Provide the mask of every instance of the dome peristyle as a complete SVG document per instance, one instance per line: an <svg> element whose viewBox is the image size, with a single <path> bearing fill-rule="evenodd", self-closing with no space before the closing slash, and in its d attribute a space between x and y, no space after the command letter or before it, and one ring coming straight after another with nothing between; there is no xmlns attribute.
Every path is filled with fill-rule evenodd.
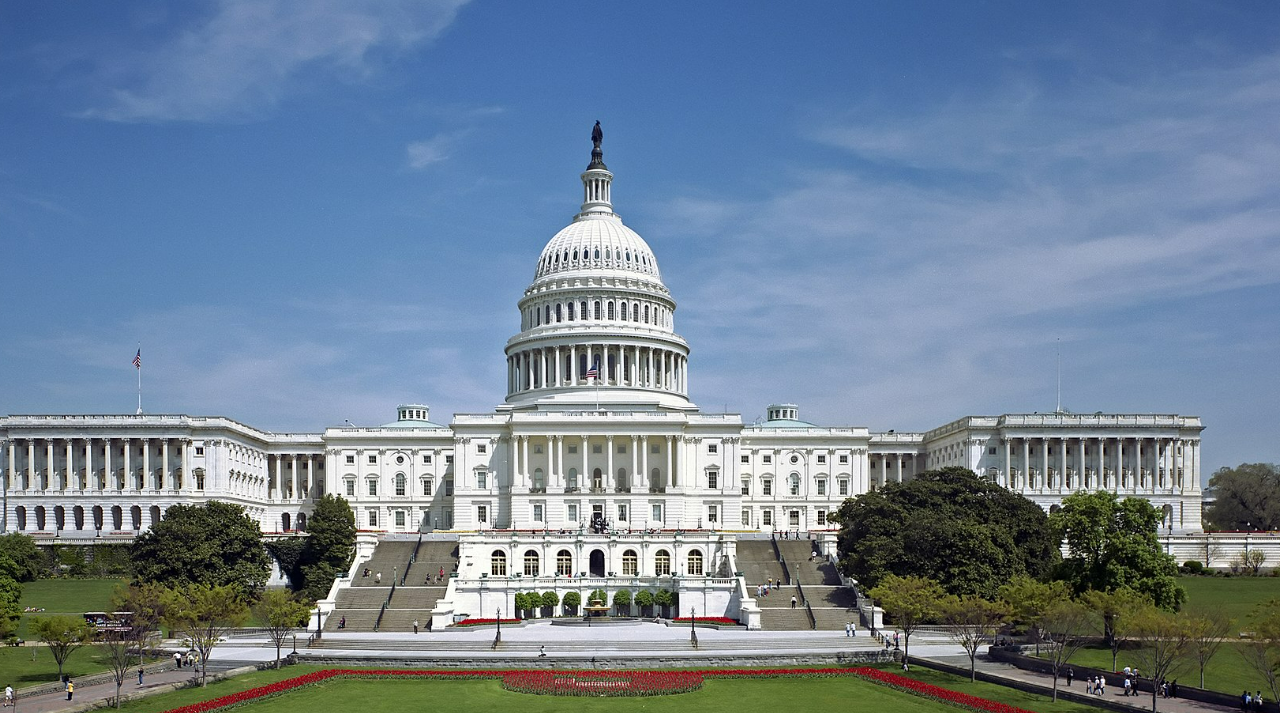
<svg viewBox="0 0 1280 713"><path fill-rule="evenodd" d="M545 246L538 261L535 279L575 270L616 270L647 275L661 279L656 259L651 249L641 236L629 228L615 215L586 214L578 216L575 221L558 232Z"/></svg>

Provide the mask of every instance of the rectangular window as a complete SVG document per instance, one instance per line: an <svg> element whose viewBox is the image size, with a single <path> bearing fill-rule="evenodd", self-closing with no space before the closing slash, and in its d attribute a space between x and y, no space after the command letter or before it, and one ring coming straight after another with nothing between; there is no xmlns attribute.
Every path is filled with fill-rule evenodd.
<svg viewBox="0 0 1280 713"><path fill-rule="evenodd" d="M654 444L655 445L651 445L651 454L659 454L660 452L660 445Z"/></svg>
<svg viewBox="0 0 1280 713"><path fill-rule="evenodd" d="M194 450L195 450L195 455L198 456L203 456L204 454L204 447L200 446L196 446Z"/></svg>
<svg viewBox="0 0 1280 713"><path fill-rule="evenodd" d="M992 446L994 447L989 447L988 451L989 455L996 455L996 451L997 451L996 447Z"/></svg>
<svg viewBox="0 0 1280 713"><path fill-rule="evenodd" d="M748 455L741 455L740 458L740 462L743 464L749 464L750 462L750 456Z"/></svg>
<svg viewBox="0 0 1280 713"><path fill-rule="evenodd" d="M662 504L658 503L653 503L651 509L651 519L656 522L662 522L663 519L662 514Z"/></svg>
<svg viewBox="0 0 1280 713"><path fill-rule="evenodd" d="M453 483L452 479L447 479L444 481L445 489L445 497L451 497L454 495L453 488Z"/></svg>
<svg viewBox="0 0 1280 713"><path fill-rule="evenodd" d="M718 444L711 443L713 444L708 444L708 454L718 454Z"/></svg>
<svg viewBox="0 0 1280 713"><path fill-rule="evenodd" d="M772 460L771 455L765 455L761 457L764 464L771 464Z"/></svg>
<svg viewBox="0 0 1280 713"><path fill-rule="evenodd" d="M819 464L826 464L826 456L821 454L816 456L817 462Z"/></svg>
<svg viewBox="0 0 1280 713"><path fill-rule="evenodd" d="M751 510L748 508L742 508L741 515L742 523L744 527L749 527L751 523Z"/></svg>
<svg viewBox="0 0 1280 713"><path fill-rule="evenodd" d="M477 475L477 488L483 490L487 489L487 473L483 472L479 472Z"/></svg>
<svg viewBox="0 0 1280 713"><path fill-rule="evenodd" d="M534 503L532 508L533 512L533 520L537 522L542 522L544 519L544 507L543 503Z"/></svg>
<svg viewBox="0 0 1280 713"><path fill-rule="evenodd" d="M452 465L454 461L454 459L452 455L446 455L445 457L445 461L446 465Z"/></svg>
<svg viewBox="0 0 1280 713"><path fill-rule="evenodd" d="M718 522L718 506L714 505L708 505L708 520L710 523L714 523Z"/></svg>
<svg viewBox="0 0 1280 713"><path fill-rule="evenodd" d="M423 463L428 465L432 463L432 455L426 454L428 455L423 455Z"/></svg>
<svg viewBox="0 0 1280 713"><path fill-rule="evenodd" d="M826 518L826 511L823 509L817 509L817 522L820 527L827 525Z"/></svg>
<svg viewBox="0 0 1280 713"><path fill-rule="evenodd" d="M406 479L402 476L398 476L395 482L395 494L398 496L406 496Z"/></svg>
<svg viewBox="0 0 1280 713"><path fill-rule="evenodd" d="M578 446L576 445L569 445L567 449L569 454L574 454L578 453Z"/></svg>
<svg viewBox="0 0 1280 713"><path fill-rule="evenodd" d="M789 513L789 521L790 527L797 528L800 526L800 511L796 510L791 510Z"/></svg>
<svg viewBox="0 0 1280 713"><path fill-rule="evenodd" d="M750 479L743 479L741 482L741 495L750 495Z"/></svg>
<svg viewBox="0 0 1280 713"><path fill-rule="evenodd" d="M819 479L816 481L817 495L820 496L826 496L826 479Z"/></svg>
<svg viewBox="0 0 1280 713"><path fill-rule="evenodd" d="M575 503L567 503L567 519L571 522L576 522L578 519L578 505Z"/></svg>
<svg viewBox="0 0 1280 713"><path fill-rule="evenodd" d="M405 511L401 510L394 511L395 525L396 527L401 528L405 527L406 523Z"/></svg>
<svg viewBox="0 0 1280 713"><path fill-rule="evenodd" d="M627 448L625 444L621 444L617 446L617 454L624 454L627 452Z"/></svg>
<svg viewBox="0 0 1280 713"><path fill-rule="evenodd" d="M602 445L598 444L592 444L592 454L602 454Z"/></svg>
<svg viewBox="0 0 1280 713"><path fill-rule="evenodd" d="M378 511L375 509L369 509L367 512L367 521L369 527L373 528L378 526Z"/></svg>
<svg viewBox="0 0 1280 713"><path fill-rule="evenodd" d="M762 526L772 526L773 522L772 514L772 510L765 509L761 513L761 520Z"/></svg>
<svg viewBox="0 0 1280 713"><path fill-rule="evenodd" d="M718 474L715 472L709 472L707 476L708 482L708 488L712 490L718 490Z"/></svg>
<svg viewBox="0 0 1280 713"><path fill-rule="evenodd" d="M628 506L624 503L620 503L617 507L618 517L617 515L619 521L629 521L628 512Z"/></svg>
<svg viewBox="0 0 1280 713"><path fill-rule="evenodd" d="M484 444L477 444L477 454L483 455L487 453L487 446Z"/></svg>
<svg viewBox="0 0 1280 713"><path fill-rule="evenodd" d="M762 494L765 496L772 496L772 479L764 479L762 482Z"/></svg>
<svg viewBox="0 0 1280 713"><path fill-rule="evenodd" d="M345 455L345 463L348 465L355 465L355 455Z"/></svg>
<svg viewBox="0 0 1280 713"><path fill-rule="evenodd" d="M354 497L355 493L356 485L354 480L346 480L345 483L345 492L348 497Z"/></svg>
<svg viewBox="0 0 1280 713"><path fill-rule="evenodd" d="M377 456L375 455L369 455L368 458L368 464L376 464L377 462Z"/></svg>
<svg viewBox="0 0 1280 713"><path fill-rule="evenodd" d="M838 480L839 495L844 496L849 495L849 480L845 479Z"/></svg>
<svg viewBox="0 0 1280 713"><path fill-rule="evenodd" d="M477 505L477 521L481 523L488 523L488 507L485 505Z"/></svg>
<svg viewBox="0 0 1280 713"><path fill-rule="evenodd" d="M846 466L849 462L849 457L846 453L839 456L839 463Z"/></svg>
<svg viewBox="0 0 1280 713"><path fill-rule="evenodd" d="M432 496L433 485L433 481L429 479L424 479L422 482L423 495L428 496Z"/></svg>
<svg viewBox="0 0 1280 713"><path fill-rule="evenodd" d="M377 496L377 480L367 480L367 487L368 495L373 496Z"/></svg>
<svg viewBox="0 0 1280 713"><path fill-rule="evenodd" d="M535 445L532 451L536 454L542 454L543 452L543 446L541 445Z"/></svg>

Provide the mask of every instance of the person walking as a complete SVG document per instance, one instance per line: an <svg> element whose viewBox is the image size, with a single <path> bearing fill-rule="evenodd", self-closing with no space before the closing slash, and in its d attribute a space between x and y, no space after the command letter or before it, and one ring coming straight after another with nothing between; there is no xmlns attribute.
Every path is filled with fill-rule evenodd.
<svg viewBox="0 0 1280 713"><path fill-rule="evenodd" d="M182 655L178 652L174 652L173 656L175 667L179 669L182 668Z"/></svg>
<svg viewBox="0 0 1280 713"><path fill-rule="evenodd" d="M68 680L66 689L67 695L66 701L72 701L74 693L74 683Z"/></svg>
<svg viewBox="0 0 1280 713"><path fill-rule="evenodd" d="M14 703L14 690L11 685L6 685L4 693L4 707L13 707Z"/></svg>
<svg viewBox="0 0 1280 713"><path fill-rule="evenodd" d="M797 605L797 600L796 596L793 595L791 598L791 608L795 609Z"/></svg>
<svg viewBox="0 0 1280 713"><path fill-rule="evenodd" d="M143 685L144 671L144 667L140 666L137 671L138 681L138 686Z"/></svg>
<svg viewBox="0 0 1280 713"><path fill-rule="evenodd" d="M547 655L545 649L545 645L540 645L539 650L539 657L547 657Z"/></svg>
<svg viewBox="0 0 1280 713"><path fill-rule="evenodd" d="M1068 667L1066 671L1066 684L1069 688L1071 686L1074 678L1074 672L1072 668Z"/></svg>
<svg viewBox="0 0 1280 713"><path fill-rule="evenodd" d="M432 630L432 618L429 617L427 622L426 625L426 629L429 634Z"/></svg>
<svg viewBox="0 0 1280 713"><path fill-rule="evenodd" d="M415 635L419 633L419 622L416 618L412 623L413 630Z"/></svg>

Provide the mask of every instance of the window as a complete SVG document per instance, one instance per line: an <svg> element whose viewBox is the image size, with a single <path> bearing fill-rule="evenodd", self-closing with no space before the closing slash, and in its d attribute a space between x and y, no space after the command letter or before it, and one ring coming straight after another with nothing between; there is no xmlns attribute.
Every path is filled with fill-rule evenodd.
<svg viewBox="0 0 1280 713"><path fill-rule="evenodd" d="M849 479L841 479L838 481L839 495L844 496L849 495Z"/></svg>
<svg viewBox="0 0 1280 713"><path fill-rule="evenodd" d="M651 454L658 454L661 452L660 445L656 444L651 444Z"/></svg>
<svg viewBox="0 0 1280 713"><path fill-rule="evenodd" d="M345 490L346 496L351 497L355 497L355 488L356 484L354 479L347 479L345 482Z"/></svg>
<svg viewBox="0 0 1280 713"><path fill-rule="evenodd" d="M799 456L794 454L790 456L790 461L793 465L798 463L799 461Z"/></svg>
<svg viewBox="0 0 1280 713"><path fill-rule="evenodd" d="M700 550L694 549L689 552L687 560L687 574L691 576L703 576L703 557Z"/></svg>
<svg viewBox="0 0 1280 713"><path fill-rule="evenodd" d="M817 464L826 464L826 455L821 455L821 454L816 456L816 460Z"/></svg>
<svg viewBox="0 0 1280 713"><path fill-rule="evenodd" d="M576 503L567 503L567 519L571 522L576 522L578 519L578 507Z"/></svg>
<svg viewBox="0 0 1280 713"><path fill-rule="evenodd" d="M655 576L669 576L671 573L671 555L666 549L660 549L655 555Z"/></svg>
<svg viewBox="0 0 1280 713"><path fill-rule="evenodd" d="M431 496L433 488L433 481L430 479L422 479L422 490L424 496Z"/></svg>
<svg viewBox="0 0 1280 713"><path fill-rule="evenodd" d="M751 522L751 510L748 508L742 508L741 515L742 523L744 527L749 527Z"/></svg>
<svg viewBox="0 0 1280 713"><path fill-rule="evenodd" d="M377 462L377 456L375 455L369 455L367 459L368 464L376 464Z"/></svg>
<svg viewBox="0 0 1280 713"><path fill-rule="evenodd" d="M628 506L624 503L620 503L618 506L618 521L629 521L628 512Z"/></svg>
<svg viewBox="0 0 1280 713"><path fill-rule="evenodd" d="M484 471L478 471L476 475L477 481L477 488L483 490L487 489L487 473Z"/></svg>
<svg viewBox="0 0 1280 713"><path fill-rule="evenodd" d="M570 302L567 308L567 321L574 321L575 317L575 304Z"/></svg>
<svg viewBox="0 0 1280 713"><path fill-rule="evenodd" d="M996 447L990 447L988 450L989 455L996 455L996 451L997 451Z"/></svg>
<svg viewBox="0 0 1280 713"><path fill-rule="evenodd" d="M444 482L445 489L445 493L444 493L446 497L452 497L454 493L453 490L453 483L452 479L446 479Z"/></svg>
<svg viewBox="0 0 1280 713"><path fill-rule="evenodd" d="M345 463L348 465L355 465L355 455L345 455Z"/></svg>
<svg viewBox="0 0 1280 713"><path fill-rule="evenodd" d="M625 444L621 444L617 446L617 454L624 454L628 451Z"/></svg>
<svg viewBox="0 0 1280 713"><path fill-rule="evenodd" d="M638 557L636 551L628 549L622 554L622 574L625 576L636 576L638 573Z"/></svg>
<svg viewBox="0 0 1280 713"><path fill-rule="evenodd" d="M563 576L570 576L573 574L572 563L572 553L568 550L561 550L557 553L556 562L556 574Z"/></svg>
<svg viewBox="0 0 1280 713"><path fill-rule="evenodd" d="M401 528L405 527L406 523L405 511L401 510L396 510L394 513L395 526Z"/></svg>
<svg viewBox="0 0 1280 713"><path fill-rule="evenodd" d="M535 577L539 575L540 567L540 559L538 553L534 550L528 550L524 553L523 560L523 572L525 576Z"/></svg>
<svg viewBox="0 0 1280 713"><path fill-rule="evenodd" d="M498 550L494 550L491 555L491 565L490 574L493 576L506 576L507 572L507 560L505 552Z"/></svg>
<svg viewBox="0 0 1280 713"><path fill-rule="evenodd" d="M707 476L708 488L712 490L718 490L718 473L715 471L708 471Z"/></svg>
<svg viewBox="0 0 1280 713"><path fill-rule="evenodd" d="M423 456L423 463L428 465L432 463L432 456L433 455L427 454Z"/></svg>
<svg viewBox="0 0 1280 713"><path fill-rule="evenodd" d="M195 455L198 456L203 456L204 454L204 447L200 446L196 446L194 450L195 450Z"/></svg>
<svg viewBox="0 0 1280 713"><path fill-rule="evenodd" d="M602 454L602 445L598 444L592 444L592 454Z"/></svg>
<svg viewBox="0 0 1280 713"><path fill-rule="evenodd" d="M540 522L544 521L544 503L534 503L532 508L534 521Z"/></svg>
<svg viewBox="0 0 1280 713"><path fill-rule="evenodd" d="M488 507L485 505L477 505L477 521L481 523L488 523Z"/></svg>
<svg viewBox="0 0 1280 713"><path fill-rule="evenodd" d="M367 492L369 496L377 496L377 481L372 479L367 481Z"/></svg>
<svg viewBox="0 0 1280 713"><path fill-rule="evenodd" d="M578 446L576 445L568 445L568 453L573 454L574 454L578 453Z"/></svg>
<svg viewBox="0 0 1280 713"><path fill-rule="evenodd" d="M487 453L487 444L477 444L477 454L483 455Z"/></svg>
<svg viewBox="0 0 1280 713"><path fill-rule="evenodd" d="M849 457L846 453L839 456L839 463L846 466L849 462Z"/></svg>
<svg viewBox="0 0 1280 713"><path fill-rule="evenodd" d="M826 479L818 479L816 482L817 496L826 496Z"/></svg>
<svg viewBox="0 0 1280 713"><path fill-rule="evenodd" d="M741 482L741 495L750 495L750 479L744 478Z"/></svg>
<svg viewBox="0 0 1280 713"><path fill-rule="evenodd" d="M453 456L451 455L446 455L445 457L445 461L446 465L452 465L454 461Z"/></svg>
<svg viewBox="0 0 1280 713"><path fill-rule="evenodd" d="M800 477L798 473L792 473L789 478L789 488L790 494L794 496L799 495L800 485Z"/></svg>
<svg viewBox="0 0 1280 713"><path fill-rule="evenodd" d="M772 496L772 479L763 479L762 482L762 494L765 496Z"/></svg>
<svg viewBox="0 0 1280 713"><path fill-rule="evenodd" d="M367 518L368 526L372 528L378 526L378 511L375 509L368 509L367 512Z"/></svg>
<svg viewBox="0 0 1280 713"><path fill-rule="evenodd" d="M749 464L750 462L750 456L748 455L741 455L740 458L740 462L743 464Z"/></svg>
<svg viewBox="0 0 1280 713"><path fill-rule="evenodd" d="M763 464L771 464L772 460L772 459L771 455L763 455L762 460Z"/></svg>
<svg viewBox="0 0 1280 713"><path fill-rule="evenodd" d="M818 509L816 512L817 522L819 526L827 525L826 511L823 509Z"/></svg>
<svg viewBox="0 0 1280 713"><path fill-rule="evenodd" d="M403 455L397 455L395 461L398 464L403 464L405 459L404 459Z"/></svg>
<svg viewBox="0 0 1280 713"><path fill-rule="evenodd" d="M406 476L402 473L397 473L395 477L395 494L398 496L406 496Z"/></svg>
<svg viewBox="0 0 1280 713"><path fill-rule="evenodd" d="M800 510L791 510L789 513L789 519L791 527L795 528L800 526Z"/></svg>
<svg viewBox="0 0 1280 713"><path fill-rule="evenodd" d="M718 505L708 505L708 523L718 523Z"/></svg>
<svg viewBox="0 0 1280 713"><path fill-rule="evenodd" d="M537 454L542 454L543 452L543 446L541 445L535 445L533 449L534 453Z"/></svg>
<svg viewBox="0 0 1280 713"><path fill-rule="evenodd" d="M708 445L708 454L718 454L718 444L712 443Z"/></svg>
<svg viewBox="0 0 1280 713"><path fill-rule="evenodd" d="M761 520L762 526L772 526L773 522L772 514L772 510L765 509L767 510L762 510L761 516Z"/></svg>

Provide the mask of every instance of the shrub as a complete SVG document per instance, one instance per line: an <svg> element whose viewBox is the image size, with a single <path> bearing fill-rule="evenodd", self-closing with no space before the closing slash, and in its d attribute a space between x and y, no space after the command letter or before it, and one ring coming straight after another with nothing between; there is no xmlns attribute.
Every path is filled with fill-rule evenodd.
<svg viewBox="0 0 1280 713"><path fill-rule="evenodd" d="M1190 560L1183 563L1183 571L1186 573L1196 575L1202 574L1204 570L1204 566L1201 562L1194 560Z"/></svg>
<svg viewBox="0 0 1280 713"><path fill-rule="evenodd" d="M570 591L565 594L562 601L565 606L575 608L581 605L581 595L575 591Z"/></svg>

